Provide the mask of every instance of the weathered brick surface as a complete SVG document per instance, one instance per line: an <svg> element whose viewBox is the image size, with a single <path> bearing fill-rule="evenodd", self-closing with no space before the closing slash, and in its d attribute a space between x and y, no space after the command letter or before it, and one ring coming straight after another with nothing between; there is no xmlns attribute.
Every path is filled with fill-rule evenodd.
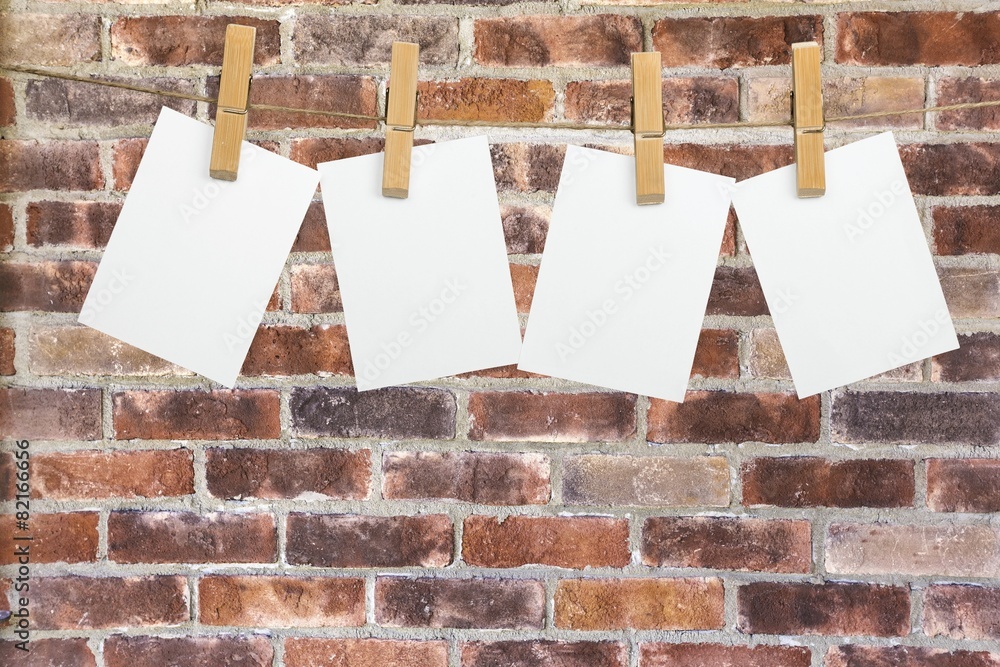
<svg viewBox="0 0 1000 667"><path fill-rule="evenodd" d="M329 15L311 14L296 21L294 39L296 61L307 64L354 65L367 65L390 62L392 41L417 42L420 46L420 65L454 65L458 56L458 20L445 17L418 17Z"/></svg>
<svg viewBox="0 0 1000 667"><path fill-rule="evenodd" d="M445 515L396 516L392 517L346 515L294 514L288 517L286 557L290 564L340 568L417 566L426 567L443 567L451 561L453 548L453 531L451 519Z"/></svg>
<svg viewBox="0 0 1000 667"><path fill-rule="evenodd" d="M199 579L199 621L209 625L273 628L358 626L364 624L364 580L355 578L308 578L284 576L209 576Z"/></svg>
<svg viewBox="0 0 1000 667"><path fill-rule="evenodd" d="M6 204L0 204L0 250L5 252L10 250L13 246L15 233L14 226L13 213L10 205Z"/></svg>
<svg viewBox="0 0 1000 667"><path fill-rule="evenodd" d="M464 520L462 557L467 564L480 567L503 568L530 565L547 565L565 568L608 567L623 567L631 561L628 546L628 521L598 517L523 517L513 516L501 521L489 516L473 515Z"/></svg>
<svg viewBox="0 0 1000 667"><path fill-rule="evenodd" d="M188 667L269 667L273 661L273 648L266 637L257 635L176 637L134 636L114 635L104 642L104 658L106 667L156 667L166 665L184 665Z"/></svg>
<svg viewBox="0 0 1000 667"><path fill-rule="evenodd" d="M557 627L578 630L613 630L631 628L642 630L705 630L723 628L723 585L720 579L665 579L564 579L559 581L555 595L555 622Z"/></svg>
<svg viewBox="0 0 1000 667"><path fill-rule="evenodd" d="M483 120L529 122L549 119L553 112L555 92L550 82L539 80L522 81L514 79L466 78L456 81L421 81L418 86L418 116L440 119Z"/></svg>
<svg viewBox="0 0 1000 667"><path fill-rule="evenodd" d="M391 665L395 667L446 667L448 663L447 642L437 640L417 641L382 639L328 639L293 637L285 641L285 666L290 667L339 667L347 665L361 667L375 667Z"/></svg>
<svg viewBox="0 0 1000 667"><path fill-rule="evenodd" d="M781 634L855 635L885 637L903 636L909 632L910 601L908 589L903 587L858 583L828 583L824 584L759 582L741 586L738 591L739 618L738 625L741 632L756 634Z"/></svg>
<svg viewBox="0 0 1000 667"><path fill-rule="evenodd" d="M1000 143L971 142L966 143L946 143L908 144L900 146L900 153L911 189L916 194L940 196L955 195L1000 195Z"/></svg>
<svg viewBox="0 0 1000 667"><path fill-rule="evenodd" d="M195 65L221 65L227 23L236 23L256 28L254 65L269 65L279 62L280 52L279 21L264 20L243 16L237 18L222 16L142 16L117 19L111 26L111 54L114 59L133 66L150 65L174 66Z"/></svg>
<svg viewBox="0 0 1000 667"><path fill-rule="evenodd" d="M1000 80L977 77L947 77L937 82L937 103L941 105L972 103L1000 98ZM944 130L1000 130L1000 107L993 106L974 109L947 111L936 114L935 123L938 128Z"/></svg>
<svg viewBox="0 0 1000 667"><path fill-rule="evenodd" d="M88 376L170 376L191 375L189 371L91 328L80 326L45 327L34 330L27 342L29 367L33 373L45 376L79 375Z"/></svg>
<svg viewBox="0 0 1000 667"><path fill-rule="evenodd" d="M25 667L53 667L59 665L71 665L75 667L96 667L96 659L85 638L59 639L43 639L33 638L27 653L16 646L19 641L13 639L0 641L0 659L6 664L15 664Z"/></svg>
<svg viewBox="0 0 1000 667"><path fill-rule="evenodd" d="M946 636L954 639L987 640L1000 639L1000 588L965 585L934 585L927 588L924 595L923 631L930 636Z"/></svg>
<svg viewBox="0 0 1000 667"><path fill-rule="evenodd" d="M481 65L535 67L575 65L605 66L628 65L631 52L642 50L642 25L638 18L620 15L599 15L571 17L546 15L478 19L475 24L475 61Z"/></svg>
<svg viewBox="0 0 1000 667"><path fill-rule="evenodd" d="M615 393L566 394L517 392L481 392L469 396L469 408L471 425L469 437L474 440L521 440L547 442L621 441L635 432L635 395Z"/></svg>
<svg viewBox="0 0 1000 667"><path fill-rule="evenodd" d="M101 439L101 391L97 389L87 389L69 390L8 387L0 389L0 435L4 438L89 441Z"/></svg>
<svg viewBox="0 0 1000 667"><path fill-rule="evenodd" d="M688 65L721 68L788 64L791 60L791 44L796 42L822 40L822 22L819 16L797 16L754 18L737 17L685 18L666 18L655 22L652 31L653 47L662 53L663 66L678 67Z"/></svg>
<svg viewBox="0 0 1000 667"><path fill-rule="evenodd" d="M738 80L733 77L671 77L664 79L662 86L664 109L664 120L665 124L710 123L734 122L738 120L739 100ZM631 111L630 102L632 92L630 80L614 81L577 81L567 84L565 117L579 122L629 124Z"/></svg>
<svg viewBox="0 0 1000 667"><path fill-rule="evenodd" d="M416 578L383 577L378 579L375 590L375 619L380 625L392 627L469 628L498 629L541 629L544 621L545 594L542 582L532 580Z"/></svg>
<svg viewBox="0 0 1000 667"><path fill-rule="evenodd" d="M913 646L893 646L881 647L854 645L833 646L828 650L824 663L826 667L882 667L886 665L897 667L997 667L1000 663L1000 653L989 653L985 651L953 650Z"/></svg>
<svg viewBox="0 0 1000 667"><path fill-rule="evenodd" d="M5 78L0 78L0 126L13 125L16 121L16 110L13 85L9 79Z"/></svg>
<svg viewBox="0 0 1000 667"><path fill-rule="evenodd" d="M360 392L352 388L298 388L293 390L290 400L293 430L298 434L308 436L415 438L447 439L454 437L455 398L449 391L411 387L392 387L384 389Z"/></svg>
<svg viewBox="0 0 1000 667"><path fill-rule="evenodd" d="M548 457L540 454L516 454L485 452L393 452L385 454L382 464L383 497L395 499L450 499L480 504L503 505L543 504L550 499L550 465Z"/></svg>
<svg viewBox="0 0 1000 667"><path fill-rule="evenodd" d="M991 459L929 459L927 463L927 504L930 509L940 512L1000 512L1000 461Z"/></svg>
<svg viewBox="0 0 1000 667"><path fill-rule="evenodd" d="M642 642L640 646L639 667L700 667L706 665L718 665L726 667L806 667L810 666L810 649L803 647L767 645L748 646L701 643L680 643L674 644L649 642Z"/></svg>
<svg viewBox="0 0 1000 667"><path fill-rule="evenodd" d="M39 189L84 191L101 189L104 185L104 178L100 168L97 143L84 141L72 142L64 141L10 140L0 140L0 193Z"/></svg>
<svg viewBox="0 0 1000 667"><path fill-rule="evenodd" d="M949 310L953 318L993 318L1000 317L1000 271L978 268L950 267L939 269L939 275Z"/></svg>
<svg viewBox="0 0 1000 667"><path fill-rule="evenodd" d="M350 451L341 449L321 448L300 450L234 448L213 448L206 452L206 475L209 492L214 496L227 499L259 498L264 499L293 499L316 494L329 498L359 500L368 496L371 473L371 450Z"/></svg>
<svg viewBox="0 0 1000 667"><path fill-rule="evenodd" d="M192 512L154 512L116 511L108 517L108 556L110 560L121 563L273 563L277 554L275 519L269 514L240 514L218 513L200 515Z"/></svg>
<svg viewBox="0 0 1000 667"><path fill-rule="evenodd" d="M853 460L833 461L816 457L760 457L744 462L741 469L743 500L746 505L772 505L786 507L904 507L912 505L915 492L914 465L910 460Z"/></svg>
<svg viewBox="0 0 1000 667"><path fill-rule="evenodd" d="M280 429L278 412L280 399L276 392L266 390L190 391L128 391L116 393L113 397L113 416L115 437L119 439L238 439L279 437Z"/></svg>
<svg viewBox="0 0 1000 667"><path fill-rule="evenodd" d="M680 404L654 399L650 402L647 439L653 442L669 443L686 442L702 442L706 443L755 441L777 443L814 442L819 436L819 422L820 402L817 396L799 400L794 395L780 393L744 394L716 391L695 391L688 393L685 402Z"/></svg>
<svg viewBox="0 0 1000 667"><path fill-rule="evenodd" d="M989 381L1000 379L1000 335L986 332L979 332L970 334L960 334L959 339L959 349L932 358L931 373L932 380L950 382Z"/></svg>
<svg viewBox="0 0 1000 667"><path fill-rule="evenodd" d="M866 65L961 65L974 66L1000 62L1000 13L994 12L958 13L948 12L865 12L838 14L837 62Z"/></svg>
<svg viewBox="0 0 1000 667"><path fill-rule="evenodd" d="M194 493L194 457L192 451L185 449L128 451L103 452L99 451L83 451L60 453L41 453L33 457L31 464L33 495L39 498L57 500L78 500L116 498L150 498L188 495Z"/></svg>
<svg viewBox="0 0 1000 667"><path fill-rule="evenodd" d="M101 52L100 37L102 20L96 15L5 13L0 15L0 31L4 36L0 48L0 64L23 64L33 66L66 66L98 60Z"/></svg>
<svg viewBox="0 0 1000 667"><path fill-rule="evenodd" d="M98 515L93 512L73 512L56 514L33 514L30 519L30 558L32 563L73 563L92 562L96 560L98 547ZM17 548L25 546L15 540L15 531L17 527L14 514L0 515L0 565L13 565L19 561Z"/></svg>
<svg viewBox="0 0 1000 667"><path fill-rule="evenodd" d="M545 665L558 665L562 667L623 667L627 664L626 649L622 643L607 641L563 641L543 640L521 641L502 641L465 643L461 645L461 667L494 667L501 664L511 667L541 667Z"/></svg>
<svg viewBox="0 0 1000 667"><path fill-rule="evenodd" d="M68 260L64 261L49 261L29 263L7 262L0 264L0 282L5 286L0 295L0 312L21 311L60 312L79 313L96 271L96 263Z"/></svg>
<svg viewBox="0 0 1000 667"><path fill-rule="evenodd" d="M319 375L341 375L353 373L348 344L346 327L337 325L318 325L307 329L289 326L262 326L257 331L241 371L242 376L279 376L312 374Z"/></svg>
<svg viewBox="0 0 1000 667"><path fill-rule="evenodd" d="M177 576L160 576L117 578L95 578L76 576L41 577L32 582L33 618L36 629L64 629L69 630L111 628L124 626L137 627L178 625L188 620L190 616L185 578Z"/></svg>
<svg viewBox="0 0 1000 667"><path fill-rule="evenodd" d="M75 202L55 201L41 201L30 203L27 208L27 241L30 245L38 247L55 246L65 246L75 248L103 248L107 243L121 209L121 204L116 202L79 201Z"/></svg>
<svg viewBox="0 0 1000 667"><path fill-rule="evenodd" d="M5 376L15 375L16 371L15 364L16 342L16 332L12 329L4 327L0 329L0 375Z"/></svg>
<svg viewBox="0 0 1000 667"><path fill-rule="evenodd" d="M30 80L26 89L26 116L33 120L55 124L70 124L75 126L153 124L163 105L191 116L197 107L194 101L167 98L111 87L96 86L81 82L64 81L55 79ZM120 81L125 84L191 94L195 92L191 81L157 78Z"/></svg>
<svg viewBox="0 0 1000 667"><path fill-rule="evenodd" d="M689 458L584 455L565 458L563 476L563 499L565 503L586 505L711 506L728 506L730 498L728 465L724 457L701 457Z"/></svg>
<svg viewBox="0 0 1000 667"><path fill-rule="evenodd" d="M994 223L1000 215L1000 206L975 205L956 207L935 207L933 211L934 230L933 234L936 251L941 255L958 255L984 253L1000 254L1000 228Z"/></svg>

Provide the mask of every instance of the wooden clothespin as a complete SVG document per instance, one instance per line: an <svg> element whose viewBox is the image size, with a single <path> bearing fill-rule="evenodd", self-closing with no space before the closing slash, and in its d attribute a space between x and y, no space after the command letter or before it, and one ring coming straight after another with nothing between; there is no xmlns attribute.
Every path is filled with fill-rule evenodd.
<svg viewBox="0 0 1000 667"><path fill-rule="evenodd" d="M417 90L417 77L419 54L419 44L394 41L392 48L390 75L391 89L387 90L386 131L382 191L384 196L398 198L408 198L411 156L416 118Z"/></svg>
<svg viewBox="0 0 1000 667"><path fill-rule="evenodd" d="M234 182L237 178L241 147L246 132L250 85L253 63L256 28L234 24L228 24L226 32L215 126L210 164L210 177Z"/></svg>
<svg viewBox="0 0 1000 667"><path fill-rule="evenodd" d="M661 56L659 52L631 53L632 83L632 123L634 136L636 169L636 198L639 205L664 203L664 172L663 149L664 125L663 117Z"/></svg>
<svg viewBox="0 0 1000 667"><path fill-rule="evenodd" d="M793 75L792 114L794 129L794 145L797 174L797 193L800 198L821 197L825 192L824 131L825 127L820 66L821 54L819 45L814 41L792 44L792 71Z"/></svg>

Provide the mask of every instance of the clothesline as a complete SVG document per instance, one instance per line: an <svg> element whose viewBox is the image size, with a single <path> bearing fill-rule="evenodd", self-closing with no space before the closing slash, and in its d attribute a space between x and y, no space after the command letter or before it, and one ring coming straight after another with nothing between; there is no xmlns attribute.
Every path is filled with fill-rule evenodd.
<svg viewBox="0 0 1000 667"><path fill-rule="evenodd" d="M425 126L458 126L582 130L610 131L632 131L632 125L587 123L563 121L539 122L421 118L417 117L417 124ZM70 81L100 85L126 90L197 102L216 103L218 98L181 92L164 90L115 81L87 77L28 67L6 65L0 67L0 71L15 72ZM1000 107L1000 100L983 101L827 117L823 118L826 123L860 120L906 115L965 110L993 107ZM385 115L370 115L328 110L301 108L278 105L250 103L251 110L317 115L385 123ZM665 125L664 130L752 128L792 126L792 120L776 121L709 123Z"/></svg>

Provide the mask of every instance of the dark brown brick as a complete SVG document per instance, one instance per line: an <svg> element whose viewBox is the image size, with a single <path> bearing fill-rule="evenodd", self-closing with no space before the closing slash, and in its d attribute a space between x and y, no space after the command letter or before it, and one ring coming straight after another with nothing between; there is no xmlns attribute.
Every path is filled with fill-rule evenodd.
<svg viewBox="0 0 1000 667"><path fill-rule="evenodd" d="M345 639L292 637L285 641L284 664L288 667L445 667L448 663L448 642L435 640L423 641L365 638L349 638Z"/></svg>
<svg viewBox="0 0 1000 667"><path fill-rule="evenodd" d="M923 620L923 632L929 636L942 636L959 640L977 640L984 641L1000 639L1000 588L969 585L932 585L927 588L924 595Z"/></svg>
<svg viewBox="0 0 1000 667"><path fill-rule="evenodd" d="M161 576L118 578L95 578L76 576L40 577L31 582L33 628L44 630L72 630L175 625L189 620L186 579L179 576Z"/></svg>
<svg viewBox="0 0 1000 667"><path fill-rule="evenodd" d="M541 454L494 452L386 452L383 457L382 470L383 478L382 497L393 499L452 499L479 504L508 505L546 504L550 496L549 458Z"/></svg>
<svg viewBox="0 0 1000 667"><path fill-rule="evenodd" d="M789 64L791 59L791 43L807 41L822 41L822 17L805 15L751 18L745 17L664 18L656 22L652 29L653 47L662 53L663 67L697 66L723 68Z"/></svg>
<svg viewBox="0 0 1000 667"><path fill-rule="evenodd" d="M16 335L14 329L4 327L0 329L0 376L10 376L15 375L16 371L15 366L15 341Z"/></svg>
<svg viewBox="0 0 1000 667"><path fill-rule="evenodd" d="M528 392L474 392L469 397L470 428L469 437L474 440L502 441L507 440L550 442L580 442L621 441L634 435L636 427L636 398L633 394L613 393L589 393L573 394Z"/></svg>
<svg viewBox="0 0 1000 667"><path fill-rule="evenodd" d="M14 457L12 453L4 452L0 452L0 501L6 502L14 499L15 493L15 472ZM5 600L4 596L0 595L0 604L4 604Z"/></svg>
<svg viewBox="0 0 1000 667"><path fill-rule="evenodd" d="M501 194L507 191L531 193L540 191L556 192L565 154L565 145L502 143L490 146L497 189Z"/></svg>
<svg viewBox="0 0 1000 667"><path fill-rule="evenodd" d="M0 437L36 440L100 440L102 432L101 419L101 389L58 389L9 387L0 389Z"/></svg>
<svg viewBox="0 0 1000 667"><path fill-rule="evenodd" d="M114 511L108 517L108 559L120 563L269 563L275 561L277 554L275 518L268 514L235 514L217 513L202 515L191 512L156 512Z"/></svg>
<svg viewBox="0 0 1000 667"><path fill-rule="evenodd" d="M416 42L420 47L420 65L455 65L458 58L458 19L447 17L371 15L338 15L310 14L299 16L296 22L293 39L296 61L301 64L358 65L370 66L390 63L391 45L394 41Z"/></svg>
<svg viewBox="0 0 1000 667"><path fill-rule="evenodd" d="M345 568L370 567L444 567L451 562L453 551L453 525L448 515L387 516L329 515L294 513L288 517L286 559L290 564Z"/></svg>
<svg viewBox="0 0 1000 667"><path fill-rule="evenodd" d="M206 576L199 579L199 621L205 625L274 628L361 626L365 621L365 584L363 579L340 577L297 577L278 575L274 576Z"/></svg>
<svg viewBox="0 0 1000 667"><path fill-rule="evenodd" d="M349 375L353 373L345 326L324 324L306 328L277 325L259 327L249 350L241 372L245 376L335 375Z"/></svg>
<svg viewBox="0 0 1000 667"><path fill-rule="evenodd" d="M662 86L664 117L665 124L689 124L734 122L739 120L739 99L738 80L734 77L674 77L664 79ZM631 81L577 81L568 83L566 88L565 115L567 119L581 122L629 124L631 119L630 99L632 92Z"/></svg>
<svg viewBox="0 0 1000 667"><path fill-rule="evenodd" d="M820 401L818 395L800 401L793 394L777 393L740 394L722 391L689 391L684 403L675 403L654 399L650 400L647 439L654 442L740 443L750 441L773 443L815 442L819 437Z"/></svg>
<svg viewBox="0 0 1000 667"><path fill-rule="evenodd" d="M943 394L888 392L859 392L846 391L834 393L831 420L833 442L847 443L925 443L930 444L959 443L983 446L997 444L1000 440L1000 395L983 393L949 393Z"/></svg>
<svg viewBox="0 0 1000 667"><path fill-rule="evenodd" d="M55 639L41 639L33 637L30 644L30 649L27 653L16 646L20 641L15 639L0 641L0 663L22 667L96 667L96 658L87 644L87 638Z"/></svg>
<svg viewBox="0 0 1000 667"><path fill-rule="evenodd" d="M950 653L947 649L913 646L890 646L880 647L849 644L832 647L827 651L824 667L1000 667L1000 654L976 651L956 650Z"/></svg>
<svg viewBox="0 0 1000 667"><path fill-rule="evenodd" d="M27 207L27 244L37 247L50 246L66 246L74 248L102 248L106 246L122 207L119 202L105 202L83 201L72 202L56 201L31 202Z"/></svg>
<svg viewBox="0 0 1000 667"><path fill-rule="evenodd" d="M844 13L838 15L836 62L864 65L962 65L971 66L1000 63L1000 13L996 12L878 12Z"/></svg>
<svg viewBox="0 0 1000 667"><path fill-rule="evenodd" d="M462 555L467 565L495 568L507 568L528 565L544 565L566 568L609 567L625 567L630 561L628 520L599 517L572 516L544 517L511 516L501 521L491 516L474 515L466 518L464 523Z"/></svg>
<svg viewBox="0 0 1000 667"><path fill-rule="evenodd" d="M301 227L292 247L292 252L330 252L331 249L323 204L319 201L313 201L309 206Z"/></svg>
<svg viewBox="0 0 1000 667"><path fill-rule="evenodd" d="M692 377L699 377L738 378L740 373L738 352L739 338L736 331L729 330L703 329L699 338L692 369Z"/></svg>
<svg viewBox="0 0 1000 667"><path fill-rule="evenodd" d="M936 102L939 106L1000 99L1000 80L975 77L966 77L958 78L948 77L936 81ZM1000 130L1000 105L975 109L948 111L935 114L935 126L941 130L968 130L977 131Z"/></svg>
<svg viewBox="0 0 1000 667"><path fill-rule="evenodd" d="M82 306L96 271L96 263L81 261L47 261L34 263L0 262L0 284L4 284L4 289L0 294L0 311L79 312Z"/></svg>
<svg viewBox="0 0 1000 667"><path fill-rule="evenodd" d="M993 459L929 459L927 463L927 504L931 510L939 512L968 512L991 513L1000 512L1000 461Z"/></svg>
<svg viewBox="0 0 1000 667"><path fill-rule="evenodd" d="M180 390L123 391L113 395L113 420L116 439L196 439L200 440L274 438L280 436L279 399L277 391L258 389L240 390Z"/></svg>
<svg viewBox="0 0 1000 667"><path fill-rule="evenodd" d="M322 137L318 138L293 139L290 154L291 159L314 168L320 163L382 152L384 145L384 140L380 138L361 138ZM421 142L415 141L415 146Z"/></svg>
<svg viewBox="0 0 1000 667"><path fill-rule="evenodd" d="M71 563L92 562L96 560L98 547L98 514L94 512L69 512L71 513L48 514L32 513L30 517L30 557L31 563ZM16 548L24 543L15 542L15 514L0 515L0 565L13 565L19 561Z"/></svg>
<svg viewBox="0 0 1000 667"><path fill-rule="evenodd" d="M337 277L334 266L330 264L306 264L291 267L291 308L294 313L335 313L342 312L343 306Z"/></svg>
<svg viewBox="0 0 1000 667"><path fill-rule="evenodd" d="M207 451L206 473L209 492L214 496L227 499L261 498L266 499L294 499L306 494L316 494L342 500L362 500L368 496L371 473L371 450L352 451L340 449L318 448L302 450L270 449L214 448Z"/></svg>
<svg viewBox="0 0 1000 667"><path fill-rule="evenodd" d="M415 438L448 439L455 437L456 398L447 390L413 387L396 387L360 392L353 388L313 387L293 389L290 401L293 431L304 436Z"/></svg>
<svg viewBox="0 0 1000 667"><path fill-rule="evenodd" d="M1000 318L1000 271L985 268L947 267L938 267L938 273L944 295L952 318Z"/></svg>
<svg viewBox="0 0 1000 667"><path fill-rule="evenodd" d="M3 13L0 17L0 64L25 64L31 66L68 66L98 60L101 54L101 17L91 14L52 14L26 13L22 10L13 13ZM4 9L9 10L11 4L5 4Z"/></svg>
<svg viewBox="0 0 1000 667"><path fill-rule="evenodd" d="M996 224L1000 217L1000 206L974 205L973 206L937 207L933 208L934 234L934 241L937 254L944 255L958 255L982 253L1000 254L1000 224Z"/></svg>
<svg viewBox="0 0 1000 667"><path fill-rule="evenodd" d="M743 462L741 469L744 505L771 505L785 507L830 507L847 508L870 507L912 507L915 490L913 461L877 459L855 460L831 460L818 457L759 457Z"/></svg>
<svg viewBox="0 0 1000 667"><path fill-rule="evenodd" d="M931 377L933 381L956 382L995 380L1000 379L1000 335L986 331L959 335L960 348L934 357L931 364Z"/></svg>
<svg viewBox="0 0 1000 667"><path fill-rule="evenodd" d="M49 123L91 126L150 125L155 122L162 107L166 106L186 115L193 115L196 109L195 101L176 99L123 89L55 79L29 81L26 88L25 103L27 117L33 120ZM124 84L190 94L196 92L191 81L164 78L132 79L111 78Z"/></svg>
<svg viewBox="0 0 1000 667"><path fill-rule="evenodd" d="M1000 195L1000 143L949 143L945 144L914 144L902 145L899 149L910 187L915 194L942 196L953 195Z"/></svg>
<svg viewBox="0 0 1000 667"><path fill-rule="evenodd" d="M508 254L537 254L542 252L546 238L551 210L547 207L506 205L501 207L501 217L507 244Z"/></svg>
<svg viewBox="0 0 1000 667"><path fill-rule="evenodd" d="M39 189L60 190L99 190L105 185L100 165L97 142L87 141L54 141L42 142L35 140L0 140L0 193Z"/></svg>
<svg viewBox="0 0 1000 667"><path fill-rule="evenodd" d="M16 118L16 112L13 86L10 80L6 78L0 78L0 126L14 125Z"/></svg>
<svg viewBox="0 0 1000 667"><path fill-rule="evenodd" d="M0 203L0 251L6 252L12 248L14 241L14 228L13 213L10 204Z"/></svg>
<svg viewBox="0 0 1000 667"><path fill-rule="evenodd" d="M785 646L761 644L754 646L750 646L696 643L679 643L675 644L642 642L639 646L639 667L705 667L711 665L722 667L809 667L811 663L811 653L808 648L800 646Z"/></svg>
<svg viewBox="0 0 1000 667"><path fill-rule="evenodd" d="M388 627L412 627L540 630L544 625L545 605L545 591L541 581L519 579L505 580L499 579L409 578L384 577L377 579L375 591L375 623Z"/></svg>
<svg viewBox="0 0 1000 667"><path fill-rule="evenodd" d="M769 314L764 295L755 271L752 267L719 266L717 268L707 307L706 314L713 315L757 316Z"/></svg>
<svg viewBox="0 0 1000 667"><path fill-rule="evenodd" d="M760 582L742 585L738 591L739 620L738 629L743 633L793 635L854 635L887 637L902 636L909 633L910 599L909 590L903 587L860 583L827 583L823 584Z"/></svg>
<svg viewBox="0 0 1000 667"><path fill-rule="evenodd" d="M469 77L454 81L423 81L418 84L418 117L424 118L518 122L537 122L551 118L555 97L555 92L551 82L540 80L525 81L514 79Z"/></svg>
<svg viewBox="0 0 1000 667"><path fill-rule="evenodd" d="M118 18L111 26L111 54L113 59L134 66L152 65L169 66L202 65L221 66L227 24L234 23L256 28L254 65L271 65L280 61L280 48L279 21L258 19L245 16L234 17L222 16L140 16Z"/></svg>
<svg viewBox="0 0 1000 667"><path fill-rule="evenodd" d="M104 641L104 663L106 667L165 667L174 665L188 667L271 667L273 660L273 649L267 637L261 636L223 636L169 637L133 636L114 635Z"/></svg>
<svg viewBox="0 0 1000 667"><path fill-rule="evenodd" d="M683 567L787 573L809 573L812 563L811 529L809 521L777 520L725 517L649 517L643 523L641 547L643 563L655 567Z"/></svg>
<svg viewBox="0 0 1000 667"><path fill-rule="evenodd" d="M572 65L603 66L628 65L631 52L642 51L642 23L636 16L612 15L562 16L546 15L477 19L474 30L476 62L482 65L495 66L539 67Z"/></svg>
<svg viewBox="0 0 1000 667"><path fill-rule="evenodd" d="M462 667L546 667L554 665L561 667L624 667L628 664L626 646L620 642L602 641L558 641L540 639L531 641L512 640L467 642L460 645Z"/></svg>
<svg viewBox="0 0 1000 667"><path fill-rule="evenodd" d="M680 144L667 143L664 147L664 156L667 163L710 172L742 180L794 163L792 147L786 144L780 145Z"/></svg>

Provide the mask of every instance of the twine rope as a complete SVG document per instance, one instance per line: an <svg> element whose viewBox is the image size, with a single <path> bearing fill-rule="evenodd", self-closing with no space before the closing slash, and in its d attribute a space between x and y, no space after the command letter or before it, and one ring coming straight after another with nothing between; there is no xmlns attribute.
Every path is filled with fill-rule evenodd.
<svg viewBox="0 0 1000 667"><path fill-rule="evenodd" d="M490 127L607 131L632 131L631 125L559 121L545 122L418 118L416 124L426 126ZM93 84L176 99L215 104L217 98L181 92L158 89L116 81L75 75L28 67L6 65L0 67L0 71L14 72L70 81ZM826 117L825 123L862 120L906 115L1000 107L1000 99L974 102ZM301 108L278 105L251 103L248 108L261 111L306 114L385 123L385 116L360 114L329 110ZM716 123L697 123L682 125L665 125L665 131L688 129L719 129L784 127L793 125L792 120L774 121Z"/></svg>

